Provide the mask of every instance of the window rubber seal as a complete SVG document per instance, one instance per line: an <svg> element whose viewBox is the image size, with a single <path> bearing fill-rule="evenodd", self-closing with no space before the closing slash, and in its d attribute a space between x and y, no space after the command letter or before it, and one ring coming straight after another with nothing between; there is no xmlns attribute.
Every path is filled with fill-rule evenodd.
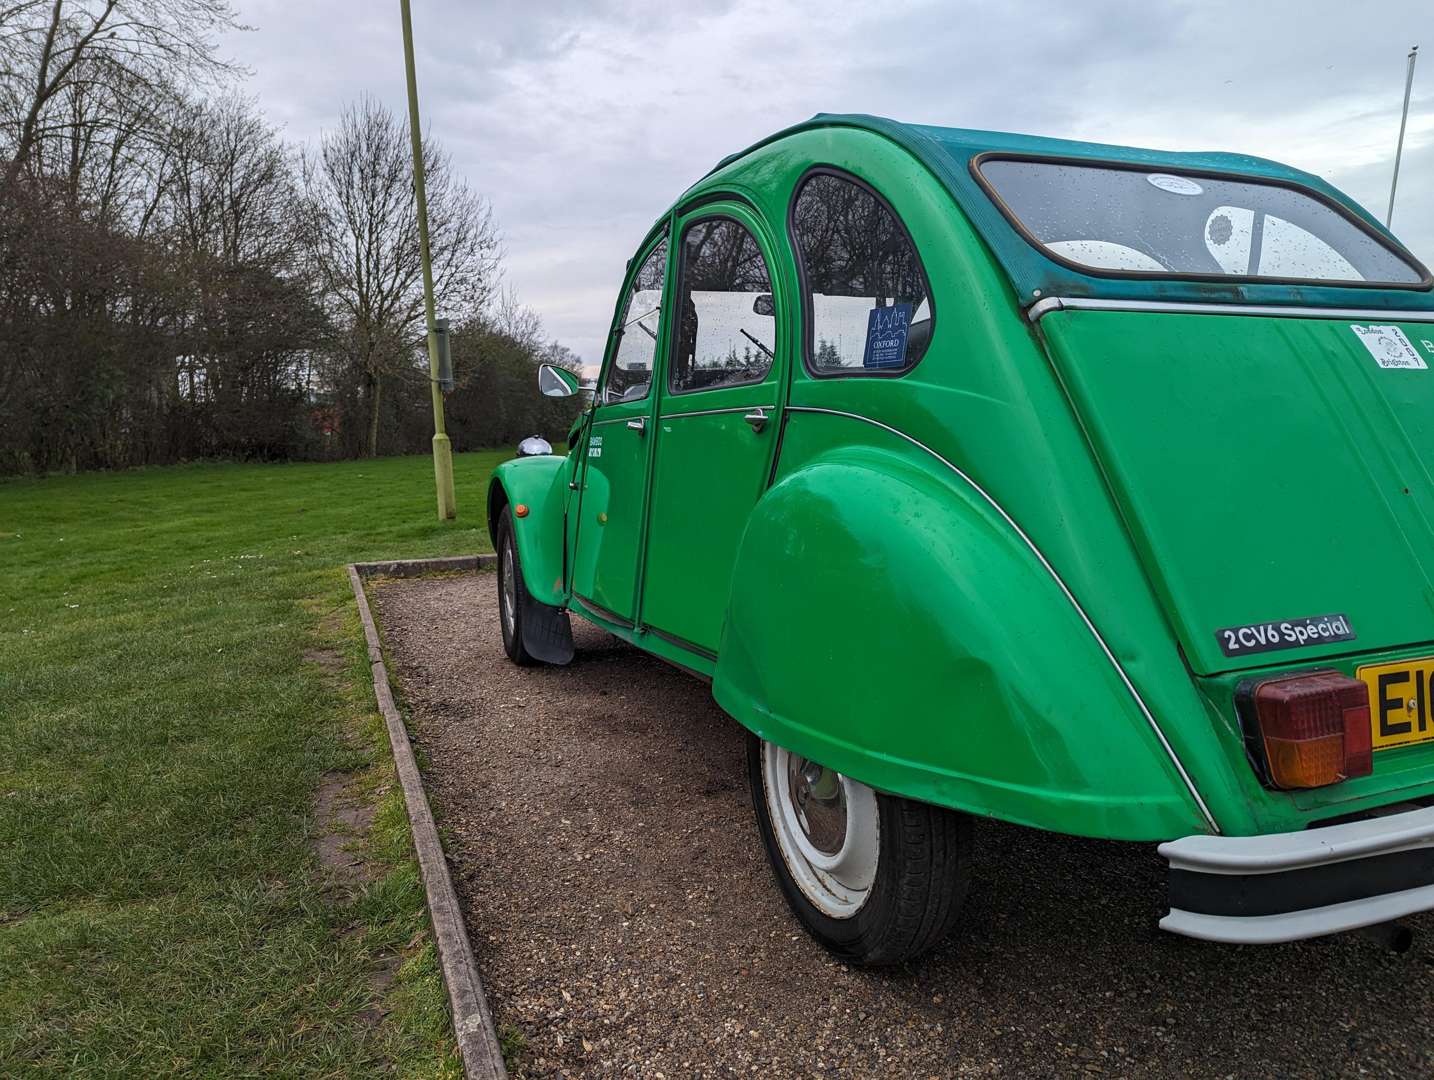
<svg viewBox="0 0 1434 1080"><path fill-rule="evenodd" d="M676 352L681 342L681 313L674 309L675 332L669 334L669 350L665 383L667 396L672 397L759 385L767 381L776 365L775 347L781 343L774 334L774 349L767 366L760 377L715 386L678 389L673 386ZM717 211L685 223L678 234L675 282L677 292L681 294L687 260L685 242L686 235L692 227L709 221L720 220L730 221L745 232L753 241L767 273L769 293L772 289L772 267L755 234L742 221L730 214ZM702 204L698 202L688 213L699 212ZM681 297L674 294L674 305L680 303ZM728 201L713 199L708 202Z"/></svg>
<svg viewBox="0 0 1434 1080"><path fill-rule="evenodd" d="M1331 210L1385 250L1421 275L1419 282L1350 281L1341 279L1278 277L1273 276L1126 270L1092 267L1055 253L1032 233L981 170L989 161L1010 161L1147 173L1161 170L1149 163L1066 155L1048 155L987 150L972 157L967 165L973 178L1017 234L1044 257L1061 266L1087 276L1107 279L1176 282L1182 281L1244 285L1288 285L1338 289L1429 291L1434 285L1430 270L1403 245L1384 235L1334 197L1296 181L1267 178L1225 170L1170 165L1165 169L1173 174L1278 188L1303 194Z"/></svg>
<svg viewBox="0 0 1434 1080"><path fill-rule="evenodd" d="M820 163L807 168L798 179L789 202L787 215L788 235L796 265L802 327L802 364L807 374L814 379L867 378L887 379L904 377L918 366L930 352L937 330L937 304L922 257L906 223L887 199L869 182L835 165ZM899 369L840 369L825 372L813 364L812 348L813 322L811 296L802 249L796 229L795 208L803 189L809 180L818 175L828 175L857 186L873 197L893 218L915 257L930 310L931 331L925 348L918 358Z"/></svg>

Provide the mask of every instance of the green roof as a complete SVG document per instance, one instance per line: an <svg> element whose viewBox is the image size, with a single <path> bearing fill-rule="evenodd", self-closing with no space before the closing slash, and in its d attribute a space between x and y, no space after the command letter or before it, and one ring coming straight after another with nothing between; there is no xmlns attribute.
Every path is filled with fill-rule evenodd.
<svg viewBox="0 0 1434 1080"><path fill-rule="evenodd" d="M1221 152L1175 152L1000 132L906 124L883 118L857 114L819 114L807 121L786 129L719 163L713 172L778 139L807 130L838 127L861 129L886 137L918 158L948 191L995 254L1023 303L1050 296L1345 307L1391 310L1434 310L1434 292L1427 283L1420 288L1181 279L1176 276L1138 279L1087 274L1052 259L1013 228L974 177L970 162L980 154L992 153L1084 159L1172 170L1202 170L1303 186L1345 208L1421 270L1419 262L1366 209L1317 176L1265 158Z"/></svg>

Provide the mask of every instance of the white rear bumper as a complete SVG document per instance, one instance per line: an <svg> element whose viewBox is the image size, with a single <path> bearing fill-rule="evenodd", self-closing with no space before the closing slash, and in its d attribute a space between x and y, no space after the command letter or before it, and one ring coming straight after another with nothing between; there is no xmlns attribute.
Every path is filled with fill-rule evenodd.
<svg viewBox="0 0 1434 1080"><path fill-rule="evenodd" d="M1309 938L1389 921L1434 908L1434 806L1300 832L1247 837L1191 836L1161 844L1158 851L1170 862L1170 913L1159 922L1162 929L1200 939L1232 943L1265 944Z"/></svg>

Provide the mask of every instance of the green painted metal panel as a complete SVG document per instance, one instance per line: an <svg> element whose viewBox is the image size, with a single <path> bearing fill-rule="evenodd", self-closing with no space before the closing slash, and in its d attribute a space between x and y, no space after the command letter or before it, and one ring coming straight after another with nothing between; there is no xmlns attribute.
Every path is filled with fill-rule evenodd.
<svg viewBox="0 0 1434 1080"><path fill-rule="evenodd" d="M791 364L790 404L849 411L893 425L971 472L1026 527L1082 600L1155 714L1184 720L1167 722L1167 734L1225 832L1259 831L1260 823L1244 782L1227 767L1229 732L1212 724L1210 710L1191 684L1127 535L1037 339L1017 308L1009 283L988 249L927 167L889 139L865 130L822 127L773 143L705 182L691 197L700 198L710 190L743 193L770 223L784 221L795 184L813 162L836 166L871 184L890 201L911 232L936 294L937 324L931 348L919 366L900 379L813 379L799 362ZM808 677L821 654L791 649L772 659L773 694L781 680ZM984 808L972 797L966 807L1027 821L1050 810L1014 810L1008 800ZM1181 815L1160 815L1144 829L1176 836L1193 828ZM800 356L800 311L795 311L787 333L790 356ZM777 272L794 275L790 249L784 244ZM1179 787L1163 793L1172 805L1189 796ZM926 789L935 802L946 789L940 785ZM926 733L907 728L910 739L920 742ZM784 466L796 460L783 444ZM754 714L732 709L746 723Z"/></svg>
<svg viewBox="0 0 1434 1080"><path fill-rule="evenodd" d="M649 421L651 401L637 401L597 407L587 437L573 566L572 591L629 621L635 615L638 551L642 535L645 494L650 446L646 431L629 426L629 422Z"/></svg>
<svg viewBox="0 0 1434 1080"><path fill-rule="evenodd" d="M1157 737L1066 597L1000 515L937 461L881 429L842 417L797 414L788 421L778 481L753 514L734 576L731 617L720 648L714 693L720 704L760 734L884 790L1050 830L1145 840L1202 831L1204 824Z"/></svg>
<svg viewBox="0 0 1434 1080"><path fill-rule="evenodd" d="M747 201L770 243L786 374L769 388L785 412L776 484L764 491L721 463L751 432L736 413L680 418L673 413L720 407L698 394L596 410L595 419L648 415L649 430L606 464L612 424L601 424L602 458L587 458L583 491L568 497L572 588L619 615L641 585L643 622L704 646L719 624L717 664L654 633L620 626L574 599L574 609L655 654L713 677L717 700L745 725L890 791L1056 830L1131 839L1162 839L1209 829L1191 788L1225 834L1294 830L1315 819L1434 789L1434 746L1381 753L1374 777L1297 795L1263 790L1245 759L1232 697L1240 671L1224 670L1212 630L1242 621L1243 604L1301 603L1280 618L1347 611L1369 659L1420 651L1409 642L1434 640L1429 584L1433 415L1425 371L1379 370L1344 320L1083 312L1049 313L1037 331L1023 316L1024 290L1048 271L987 203L966 198L956 178L967 150L1016 148L1017 136L955 138L859 118L822 118L736 157L691 189L679 205L718 199ZM937 324L925 359L901 379L814 379L800 361L802 318L785 220L797 179L815 163L846 169L884 194L910 230L932 285ZM1434 310L1428 293L1283 288L1201 288L1186 298ZM1179 286L1061 278L1074 295L1142 299L1183 295ZM1289 556L1265 521L1297 504L1309 543ZM1271 668L1310 663L1353 664L1338 646L1261 658ZM698 567L721 566L736 543L731 585ZM1225 161L1215 164L1275 177L1282 167ZM1428 335L1416 322L1403 328L1417 346ZM534 515L556 515L562 506L548 499Z"/></svg>
<svg viewBox="0 0 1434 1080"><path fill-rule="evenodd" d="M529 511L526 517L514 517L514 532L525 582L533 597L543 603L560 607L565 601L563 519L573 460L566 456L546 455L512 460L497 466L490 481L488 497L488 521L490 534L496 551L496 528L499 509L504 503L527 505Z"/></svg>
<svg viewBox="0 0 1434 1080"><path fill-rule="evenodd" d="M635 628L631 625L613 621L602 612L585 605L581 599L574 597L572 604L572 611L616 636L702 679L710 681L715 666L712 660L661 636L657 632Z"/></svg>
<svg viewBox="0 0 1434 1080"><path fill-rule="evenodd" d="M729 599L732 567L747 519L765 485L778 424L774 420L758 433L742 418L750 407L775 405L774 383L714 392L727 411L735 398L743 402L732 411L660 418L648 543L643 585L642 622L715 652Z"/></svg>
<svg viewBox="0 0 1434 1080"><path fill-rule="evenodd" d="M635 619L638 600L638 575L644 535L653 441L649 436L655 415L657 380L661 378L661 361L670 322L670 290L664 288L657 340L653 343L653 380L644 398L608 403L592 402L582 435L581 458L575 468L578 486L576 497L570 499L568 532L571 546L569 591L626 621ZM656 249L662 230L661 223L650 232L635 258L629 261L627 277L617 298L600 381L605 381L622 339L621 322L625 315L630 282L640 271L643 261Z"/></svg>
<svg viewBox="0 0 1434 1080"><path fill-rule="evenodd" d="M767 483L779 425L776 413L790 353L783 336L790 320L789 297L773 254L777 242L757 216L736 203L709 203L679 223L678 234L690 223L715 214L735 218L757 238L772 276L777 338L776 357L760 383L673 394L664 368L655 441L655 460L643 576L641 622L715 653L729 600L732 568L748 516ZM747 412L763 407L772 419L756 428L744 418Z"/></svg>
<svg viewBox="0 0 1434 1080"><path fill-rule="evenodd" d="M1247 651L1234 629L1332 613L1347 615L1356 639L1292 647L1280 637L1280 658L1291 661L1402 646L1434 636L1434 370L1381 368L1349 320L1157 313L1066 311L1046 315L1041 324L1059 368L1192 666L1202 674L1267 664L1271 652ZM1434 327L1408 324L1403 328L1418 351ZM1434 366L1434 346L1424 354Z"/></svg>
<svg viewBox="0 0 1434 1080"><path fill-rule="evenodd" d="M1266 831L1297 830L1318 819L1345 815L1391 803L1434 796L1434 742L1376 751L1371 774L1321 788L1279 793L1252 786L1251 801L1258 804ZM1234 729L1237 725L1232 704L1237 686L1244 679L1308 668L1332 669L1352 677L1361 663L1434 656L1434 647L1427 645L1381 652L1375 656L1351 656L1321 659L1311 663L1293 665L1267 657L1272 662L1264 669L1227 673L1198 680L1202 690L1216 706L1228 714L1224 721ZM1248 769L1242 753L1231 752L1230 770L1237 776Z"/></svg>

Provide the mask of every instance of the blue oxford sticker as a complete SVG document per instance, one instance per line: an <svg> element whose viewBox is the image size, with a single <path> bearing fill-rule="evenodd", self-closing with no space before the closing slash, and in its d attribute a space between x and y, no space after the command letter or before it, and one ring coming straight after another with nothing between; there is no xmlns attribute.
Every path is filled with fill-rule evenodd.
<svg viewBox="0 0 1434 1080"><path fill-rule="evenodd" d="M869 369L898 369L904 367L912 310L911 303L900 303L887 307L875 307L869 313L863 361L863 367Z"/></svg>

